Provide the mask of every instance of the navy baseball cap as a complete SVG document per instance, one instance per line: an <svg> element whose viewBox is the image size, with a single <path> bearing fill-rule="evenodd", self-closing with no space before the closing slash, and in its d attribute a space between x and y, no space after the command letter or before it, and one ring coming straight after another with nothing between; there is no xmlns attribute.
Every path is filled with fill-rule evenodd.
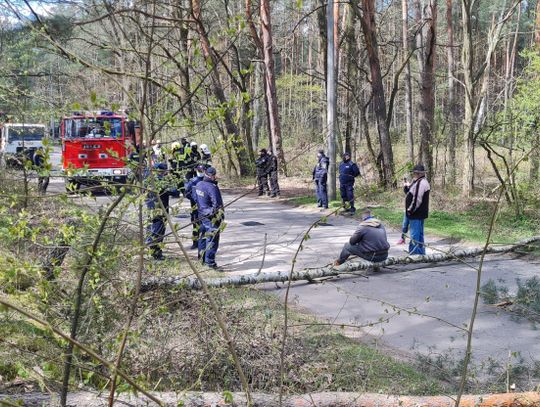
<svg viewBox="0 0 540 407"><path fill-rule="evenodd" d="M206 169L206 174L211 176L215 176L217 173L216 169L214 167L210 167Z"/></svg>
<svg viewBox="0 0 540 407"><path fill-rule="evenodd" d="M167 170L167 165L164 163L155 163L154 165L154 169L159 170Z"/></svg>

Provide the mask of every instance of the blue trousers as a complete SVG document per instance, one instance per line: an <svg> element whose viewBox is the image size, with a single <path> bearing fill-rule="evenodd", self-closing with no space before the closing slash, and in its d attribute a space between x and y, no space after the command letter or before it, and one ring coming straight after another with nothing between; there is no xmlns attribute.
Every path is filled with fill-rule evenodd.
<svg viewBox="0 0 540 407"><path fill-rule="evenodd" d="M409 232L409 227L410 221L406 213L405 213L403 217L402 228L402 238L405 239L405 235Z"/></svg>
<svg viewBox="0 0 540 407"><path fill-rule="evenodd" d="M409 219L410 233L411 239L409 245L409 254L414 255L425 255L424 236L424 219Z"/></svg>
<svg viewBox="0 0 540 407"><path fill-rule="evenodd" d="M348 202L350 205L350 211L353 212L355 211L354 200L354 183L352 184L344 184L340 183L340 192L343 203Z"/></svg>
<svg viewBox="0 0 540 407"><path fill-rule="evenodd" d="M200 231L198 243L198 251L199 259L205 264L212 266L216 265L216 261L215 258L219 247L220 233L219 226L214 225L211 219L205 218L201 220L200 227Z"/></svg>
<svg viewBox="0 0 540 407"><path fill-rule="evenodd" d="M191 218L192 228L192 235L193 245L197 247L198 247L198 243L200 232L200 224L198 211L196 202L190 200L191 205L190 220Z"/></svg>
<svg viewBox="0 0 540 407"><path fill-rule="evenodd" d="M388 257L388 253L387 251L379 253L371 252L367 252L361 251L357 245L352 245L347 242L344 246L339 256L339 262L344 263L351 255L355 255L361 258L375 263L385 261Z"/></svg>
<svg viewBox="0 0 540 407"><path fill-rule="evenodd" d="M163 241L166 229L165 221L165 217L161 216L157 216L151 219L151 223L147 227L147 236L144 243L150 247L151 255L156 258L162 256L162 250L160 245Z"/></svg>
<svg viewBox="0 0 540 407"><path fill-rule="evenodd" d="M315 180L316 190L316 194L318 206L321 207L328 208L328 201L327 186L327 182L322 180Z"/></svg>

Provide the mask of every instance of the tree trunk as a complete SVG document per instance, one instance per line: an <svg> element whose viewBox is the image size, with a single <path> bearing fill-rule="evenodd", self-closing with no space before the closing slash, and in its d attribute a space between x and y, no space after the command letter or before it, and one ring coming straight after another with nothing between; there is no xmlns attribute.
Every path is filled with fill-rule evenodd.
<svg viewBox="0 0 540 407"><path fill-rule="evenodd" d="M252 135L252 143L255 152L257 150L259 142L261 129L262 125L262 114L261 97L264 97L264 93L263 86L261 86L261 78L264 74L258 63L256 64L254 70L254 86L252 92L254 96L253 112L252 129L251 131Z"/></svg>
<svg viewBox="0 0 540 407"><path fill-rule="evenodd" d="M346 71L348 87L346 91L346 104L345 108L346 112L345 137L345 150L351 152L354 157L355 152L353 150L353 114L352 116L354 95L358 93L356 83L358 72L355 66L358 55L355 34L354 16L348 5L345 13L347 18L346 22L345 37L347 46L346 61Z"/></svg>
<svg viewBox="0 0 540 407"><path fill-rule="evenodd" d="M379 137L379 142L382 155L382 167L384 176L384 180L383 184L385 188L396 187L396 182L394 172L393 152L389 130L387 123L387 113L385 95L377 39L377 30L375 18L375 0L362 0L361 12L357 0L352 2L355 12L359 18L364 35L365 43L369 61L372 91L373 97L373 106L376 118Z"/></svg>
<svg viewBox="0 0 540 407"><path fill-rule="evenodd" d="M268 109L273 152L277 157L280 164L280 169L286 176L286 165L282 143L281 127L280 123L277 94L276 89L275 72L272 37L270 2L269 0L260 0L261 33L263 48L263 57L265 64L265 73L266 79L265 83L266 89L266 93L268 100Z"/></svg>
<svg viewBox="0 0 540 407"><path fill-rule="evenodd" d="M459 259L479 256L483 253L484 247L457 250L447 253L437 252L429 255L409 257L390 257L381 263L374 263L361 259L356 259L349 261L338 267L329 265L318 268L312 268L296 271L290 276L290 271L264 272L207 279L206 284L210 287L221 287L251 285L272 282L287 282L290 277L293 282L302 280L311 281L318 278L348 274L357 274L361 271L367 271L395 265L401 265L425 263L435 263L458 260ZM157 289L179 287L197 290L201 288L199 279L191 277L177 277L161 278L149 278L143 285L142 291L149 291ZM510 252L518 248L540 241L540 235L519 241L513 245L497 246L489 245L485 252L489 254Z"/></svg>
<svg viewBox="0 0 540 407"><path fill-rule="evenodd" d="M412 93L410 62L408 61L409 57L409 45L408 22L408 0L402 0L402 40L403 48L402 52L403 56L402 58L405 65L405 74L404 78L405 86L405 102L406 124L406 136L408 147L408 161L413 164L415 160L414 151L413 116Z"/></svg>
<svg viewBox="0 0 540 407"><path fill-rule="evenodd" d="M422 59L421 70L421 101L419 109L420 133L421 137L420 144L420 160L424 165L431 179L434 180L433 154L432 153L435 97L435 75L436 40L437 6L436 0L430 0L428 4L420 11L421 15L421 26L420 39L421 45L419 54Z"/></svg>
<svg viewBox="0 0 540 407"><path fill-rule="evenodd" d="M537 146L531 154L531 161L529 174L530 182L534 183L538 182L539 177L540 161L540 150ZM540 54L540 1L538 1L536 7L535 29L534 40L536 52ZM540 140L537 134L535 134L532 141L538 144Z"/></svg>
<svg viewBox="0 0 540 407"><path fill-rule="evenodd" d="M474 190L474 175L475 165L474 156L475 138L483 126L486 115L487 97L494 53L500 40L505 23L509 20L521 2L514 2L510 8L501 10L499 18L493 20L491 27L487 36L486 53L478 72L473 71L474 61L471 24L473 0L462 0L463 43L462 48L462 60L464 80L465 104L464 132L465 136L465 154L464 179L462 192L465 197L471 196Z"/></svg>
<svg viewBox="0 0 540 407"><path fill-rule="evenodd" d="M456 151L457 127L459 116L458 107L456 103L456 82L454 76L454 46L453 23L453 10L452 0L446 0L447 9L446 10L447 36L448 45L447 48L447 64L448 84L447 109L449 113L448 148L448 162L449 166L448 181L450 185L454 186L456 182Z"/></svg>
<svg viewBox="0 0 540 407"><path fill-rule="evenodd" d="M369 393L339 392L312 392L308 394L289 395L284 397L283 406L312 407L392 407L396 406L405 407L427 406L438 407L453 407L455 402L452 396L403 396ZM238 392L228 393L234 402L230 403L222 392L191 392L187 391L182 393L168 392L152 392L165 404L171 406L197 407L202 406L248 406L245 393ZM540 403L540 392L528 392L526 393L512 393L477 395L463 395L461 406L500 406L533 407ZM102 407L106 402L106 398L102 395L86 391L69 392L68 404L89 407ZM20 400L25 405L50 405L55 397L50 394L33 392L7 396L9 400ZM145 407L149 405L149 400L136 392L120 394L117 399L119 405L127 405L135 407ZM257 393L252 393L252 407L273 407L279 404L279 394ZM5 396L0 395L0 401Z"/></svg>
<svg viewBox="0 0 540 407"><path fill-rule="evenodd" d="M211 64L211 68L212 92L223 109L223 120L225 127L225 142L231 141L237 156L239 167L239 175L244 176L249 175L251 171L248 157L245 146L241 142L238 126L234 123L233 116L226 98L219 71L216 67L219 63L219 59L211 45L202 20L200 0L191 0L192 17L195 22L197 32L199 37L203 55L207 62Z"/></svg>
<svg viewBox="0 0 540 407"><path fill-rule="evenodd" d="M463 38L461 60L463 69L464 99L464 118L463 122L464 128L464 160L462 192L465 197L471 196L474 189L474 174L475 170L474 149L474 99L475 87L473 81L473 53L472 30L472 0L461 0L462 8L462 16Z"/></svg>
<svg viewBox="0 0 540 407"><path fill-rule="evenodd" d="M335 60L334 23L334 0L328 0L326 9L327 15L326 25L327 31L327 38L326 42L327 46L326 88L327 100L327 138L328 156L330 160L330 164L328 170L328 196L330 200L336 200L336 194L336 124L335 120L336 110L336 97Z"/></svg>

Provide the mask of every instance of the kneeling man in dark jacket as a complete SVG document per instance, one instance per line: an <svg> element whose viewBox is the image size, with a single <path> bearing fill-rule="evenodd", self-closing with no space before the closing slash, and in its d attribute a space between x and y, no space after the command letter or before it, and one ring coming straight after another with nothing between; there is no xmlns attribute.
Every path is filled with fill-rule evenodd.
<svg viewBox="0 0 540 407"><path fill-rule="evenodd" d="M372 262L381 262L387 259L390 246L388 242L385 228L380 221L372 216L369 209L362 210L362 221L357 229L348 242L344 246L338 259L333 265L338 266L344 263L351 255L355 255Z"/></svg>

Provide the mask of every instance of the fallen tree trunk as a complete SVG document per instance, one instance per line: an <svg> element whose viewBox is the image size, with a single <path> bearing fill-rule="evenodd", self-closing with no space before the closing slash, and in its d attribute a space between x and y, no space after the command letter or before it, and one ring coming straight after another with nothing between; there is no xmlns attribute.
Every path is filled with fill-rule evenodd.
<svg viewBox="0 0 540 407"><path fill-rule="evenodd" d="M329 392L303 394L284 397L283 406L290 407L361 407L415 407L419 406L448 407L456 405L452 396L401 396L367 393ZM246 406L245 393L229 393L226 398L222 393L172 392L153 393L167 406L176 406L181 405L186 407L219 406ZM523 407L540 406L540 392L528 392L526 393L510 393L486 395L463 395L460 406L465 407L500 407L504 406ZM0 395L0 404L6 399L13 402L22 401L24 406L31 406L54 405L55 397L47 394L39 393L27 393L19 395ZM72 405L91 407L100 407L108 405L106 397L94 393L81 391L68 394L67 404ZM122 394L117 399L117 404L138 407L154 405L149 399L131 394ZM272 407L277 405L279 396L272 394L252 393L253 407Z"/></svg>
<svg viewBox="0 0 540 407"><path fill-rule="evenodd" d="M334 267L330 265L318 268L298 270L292 273L291 281L312 281L318 278L336 276L342 274L355 274L359 272L372 270L394 265L402 265L422 263L436 263L456 260L478 256L482 254L484 248L468 248L459 250L453 250L446 252L434 253L422 256L418 255L402 257L390 257L383 262L373 263L362 259L349 261L338 267ZM275 282L285 282L289 280L289 272L278 272L256 273L241 275L234 275L206 280L207 286L216 288L231 286L239 286ZM168 278L154 278L146 280L141 287L143 292L172 287L177 287L197 290L201 288L199 280L194 277L170 277ZM487 254L507 253L526 245L540 241L540 236L535 236L510 245L488 246Z"/></svg>

